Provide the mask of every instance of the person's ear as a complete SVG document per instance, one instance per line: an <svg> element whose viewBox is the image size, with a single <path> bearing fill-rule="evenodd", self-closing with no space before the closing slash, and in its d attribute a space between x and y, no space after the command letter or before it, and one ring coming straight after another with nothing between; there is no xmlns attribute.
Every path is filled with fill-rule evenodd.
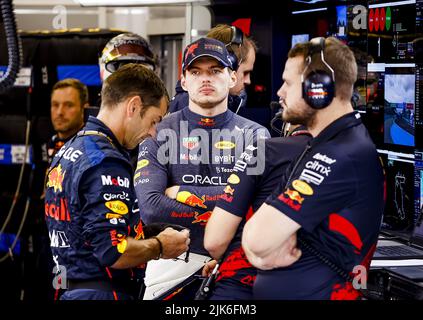
<svg viewBox="0 0 423 320"><path fill-rule="evenodd" d="M186 85L186 80L184 74L182 74L181 77L181 87L186 91L188 91Z"/></svg>
<svg viewBox="0 0 423 320"><path fill-rule="evenodd" d="M229 88L231 88L235 87L235 86L237 82L237 76L235 71L230 71L230 79Z"/></svg>
<svg viewBox="0 0 423 320"><path fill-rule="evenodd" d="M126 107L127 115L130 117L135 117L133 116L137 113L140 113L141 104L141 100L139 96L134 96L130 98L129 99Z"/></svg>

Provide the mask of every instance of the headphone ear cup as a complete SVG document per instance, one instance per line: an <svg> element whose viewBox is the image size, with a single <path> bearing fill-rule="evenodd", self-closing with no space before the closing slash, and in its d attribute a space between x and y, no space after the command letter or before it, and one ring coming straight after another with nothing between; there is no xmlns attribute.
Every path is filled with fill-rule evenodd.
<svg viewBox="0 0 423 320"><path fill-rule="evenodd" d="M310 107L314 109L322 109L328 106L332 101L335 96L335 86L331 76L324 71L318 70L310 73L304 80L302 84L302 94L303 98Z"/></svg>
<svg viewBox="0 0 423 320"><path fill-rule="evenodd" d="M229 51L229 55L228 58L231 64L231 67L233 71L236 71L238 68L238 60L236 55L235 54L235 53Z"/></svg>

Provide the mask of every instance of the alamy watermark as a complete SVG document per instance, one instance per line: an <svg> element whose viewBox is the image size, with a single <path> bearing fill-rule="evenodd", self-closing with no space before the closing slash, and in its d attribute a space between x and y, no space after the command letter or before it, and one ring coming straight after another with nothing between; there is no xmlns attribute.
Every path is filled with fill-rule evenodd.
<svg viewBox="0 0 423 320"><path fill-rule="evenodd" d="M67 10L65 6L61 5L56 5L58 6L53 7L52 11L55 15L52 21L52 25L53 29L67 29Z"/></svg>
<svg viewBox="0 0 423 320"><path fill-rule="evenodd" d="M259 175L263 173L264 169L266 131L264 128L256 129L240 128L236 127L232 131L228 129L217 129L207 130L199 128L189 131L188 125L187 121L180 121L179 133L172 129L164 129L160 130L157 136L157 142L162 143L158 149L157 154L158 161L163 165L172 164L193 164L231 165L234 171L245 170L248 175Z"/></svg>

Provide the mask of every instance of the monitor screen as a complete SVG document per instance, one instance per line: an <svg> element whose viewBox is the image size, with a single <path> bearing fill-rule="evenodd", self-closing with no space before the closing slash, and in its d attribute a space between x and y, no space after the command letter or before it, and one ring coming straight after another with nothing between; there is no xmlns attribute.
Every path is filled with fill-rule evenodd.
<svg viewBox="0 0 423 320"><path fill-rule="evenodd" d="M423 150L415 152L415 166L414 170L415 172L414 181L415 209L416 225L419 226L422 224L423 216L423 159ZM420 227L420 232L419 236L423 239L423 227Z"/></svg>
<svg viewBox="0 0 423 320"><path fill-rule="evenodd" d="M378 150L383 163L386 177L386 200L382 226L385 231L388 230L400 236L401 235L407 238L411 237L416 218L414 204L414 155L401 153L388 150Z"/></svg>
<svg viewBox="0 0 423 320"><path fill-rule="evenodd" d="M421 95L423 88L423 63L418 63L415 68L416 82L416 93L415 98L416 96L415 107L415 147L423 151L423 109L421 105Z"/></svg>
<svg viewBox="0 0 423 320"><path fill-rule="evenodd" d="M346 27L347 29L347 6L343 5L345 6L336 6L336 19L337 17L336 26L336 31L335 36L341 40L345 40L346 38L347 32Z"/></svg>
<svg viewBox="0 0 423 320"><path fill-rule="evenodd" d="M310 37L309 34L295 34L297 35L292 35L291 47L294 47L297 43L301 43L309 41Z"/></svg>
<svg viewBox="0 0 423 320"><path fill-rule="evenodd" d="M414 123L415 113L415 68L411 64L410 66L390 67L385 67L384 92L384 143L391 144L414 147L415 143L414 139L415 133L415 127Z"/></svg>
<svg viewBox="0 0 423 320"><path fill-rule="evenodd" d="M393 2L369 4L368 11L368 52L376 62L410 62L414 61L415 54L413 46L413 42L415 38L416 22L416 5L415 1L399 1Z"/></svg>

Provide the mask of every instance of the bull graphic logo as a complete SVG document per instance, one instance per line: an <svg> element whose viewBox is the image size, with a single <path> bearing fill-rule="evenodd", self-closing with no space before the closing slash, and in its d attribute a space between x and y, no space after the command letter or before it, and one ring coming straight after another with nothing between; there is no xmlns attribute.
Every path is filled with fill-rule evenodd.
<svg viewBox="0 0 423 320"><path fill-rule="evenodd" d="M144 234L143 229L142 222L140 222L134 227L134 231L136 232L135 238L134 236L135 240L144 239Z"/></svg>
<svg viewBox="0 0 423 320"><path fill-rule="evenodd" d="M208 211L202 214L199 214L197 211L195 214L195 220L191 223L200 223L205 225L208 221L211 216L212 212L213 211Z"/></svg>
<svg viewBox="0 0 423 320"><path fill-rule="evenodd" d="M54 192L60 191L61 192L63 191L62 186L64 178L66 172L65 170L62 174L62 168L60 163L59 165L49 172L48 176L47 187L51 188L50 187L54 188Z"/></svg>
<svg viewBox="0 0 423 320"><path fill-rule="evenodd" d="M205 195L204 195L200 198L194 194L191 193L187 191L182 191L178 193L177 198L176 200L180 202L190 206L193 207L207 208L208 207L204 204L205 202Z"/></svg>
<svg viewBox="0 0 423 320"><path fill-rule="evenodd" d="M286 194L291 200L295 201L301 205L304 200L304 198L300 196L299 192L292 190L288 188L285 192L285 196Z"/></svg>
<svg viewBox="0 0 423 320"><path fill-rule="evenodd" d="M200 45L197 43L195 44L194 44L188 47L186 53L185 57L185 61L186 61L189 55L195 55L194 52L198 47Z"/></svg>
<svg viewBox="0 0 423 320"><path fill-rule="evenodd" d="M201 118L199 124L203 126L214 126L215 124L215 123L214 119L208 118Z"/></svg>

